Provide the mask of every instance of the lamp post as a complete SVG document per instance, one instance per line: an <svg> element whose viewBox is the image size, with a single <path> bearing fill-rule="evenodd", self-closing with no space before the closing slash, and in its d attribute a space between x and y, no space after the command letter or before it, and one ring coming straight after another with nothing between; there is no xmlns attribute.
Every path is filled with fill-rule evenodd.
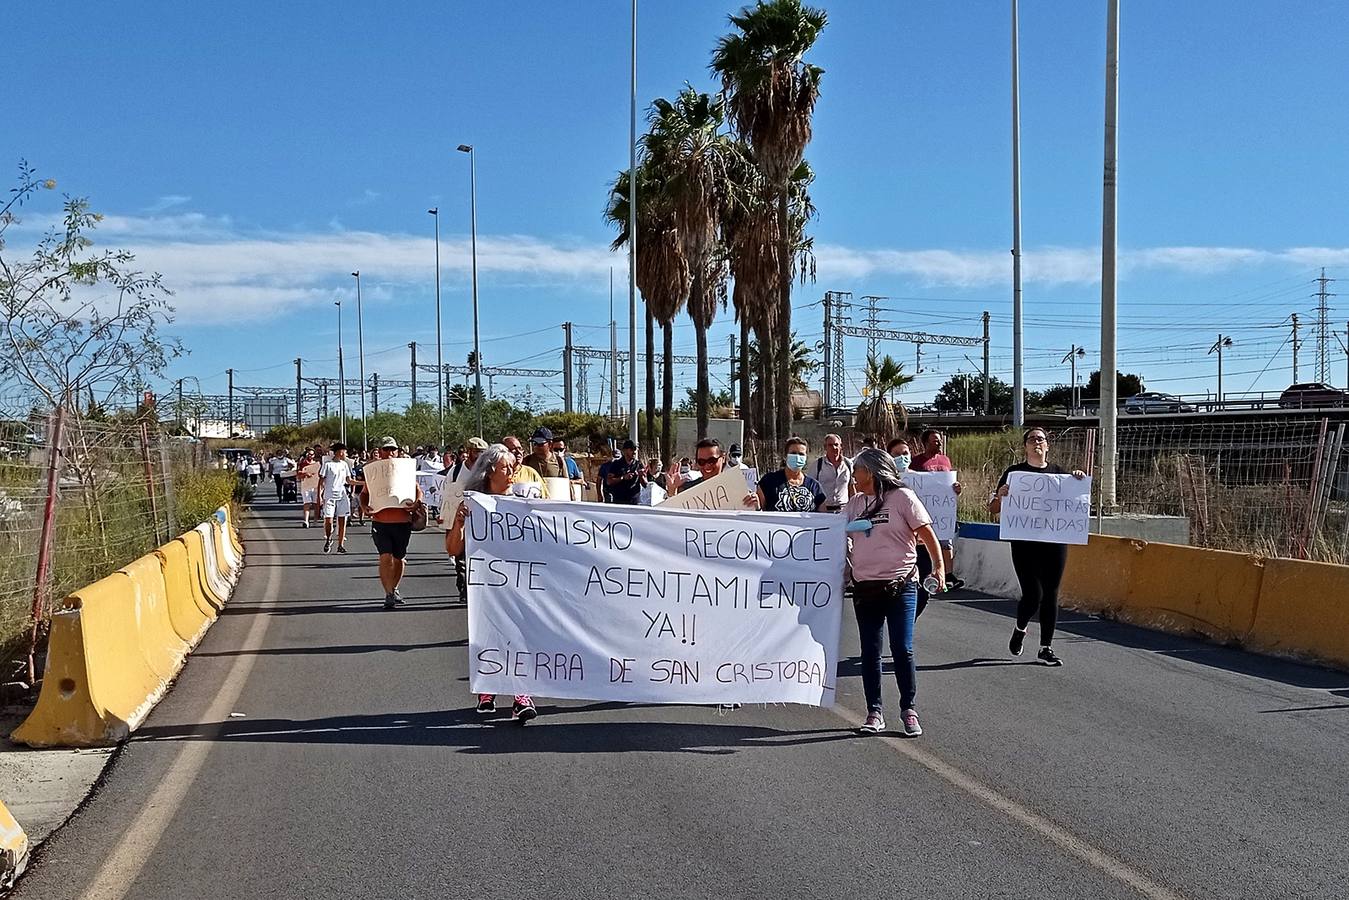
<svg viewBox="0 0 1349 900"><path fill-rule="evenodd" d="M360 273L358 269L350 274L356 279L356 289L358 309L358 361L360 392L360 406L362 422L363 440L363 451L368 451L368 431L366 415L366 389L363 347L363 328Z"/></svg>
<svg viewBox="0 0 1349 900"><path fill-rule="evenodd" d="M346 444L346 412L345 401L346 397L342 329L341 301L339 297L335 302L338 313L338 369L339 391L339 413L340 417L339 432L339 438L342 443Z"/></svg>
<svg viewBox="0 0 1349 900"><path fill-rule="evenodd" d="M1013 266L1013 390L1012 406L1013 425L1018 428L1024 426L1023 312L1022 304L1021 191L1020 140L1019 39L1019 13L1018 0L1012 0L1011 43L1012 178L1013 222L1012 248Z"/></svg>
<svg viewBox="0 0 1349 900"><path fill-rule="evenodd" d="M438 207L433 207L427 211L434 218L435 230L435 286L436 308L437 365L439 434L439 447L443 453L445 445L444 407L445 403L445 376L443 360L441 298L441 273L439 247L439 224Z"/></svg>
<svg viewBox="0 0 1349 900"><path fill-rule="evenodd" d="M469 155L470 163L471 209L471 260L474 350L475 399L476 411L477 437L482 437L483 430L482 421L482 391L481 374L482 364L480 344L478 290L476 243L476 167L474 149L472 145L462 144L456 149Z"/></svg>
<svg viewBox="0 0 1349 900"><path fill-rule="evenodd" d="M1223 407L1224 402L1223 381L1223 350L1234 345L1231 337L1219 334L1215 343L1208 352L1211 356L1215 352L1217 356L1217 404L1220 411Z"/></svg>
<svg viewBox="0 0 1349 900"><path fill-rule="evenodd" d="M629 439L635 443L638 439L637 400L637 291L635 281L635 273L637 246L637 230L636 226L638 198L637 157L637 24L638 0L632 0L631 11L630 82L629 193L628 252L629 276ZM647 409L648 421L652 421L653 410Z"/></svg>

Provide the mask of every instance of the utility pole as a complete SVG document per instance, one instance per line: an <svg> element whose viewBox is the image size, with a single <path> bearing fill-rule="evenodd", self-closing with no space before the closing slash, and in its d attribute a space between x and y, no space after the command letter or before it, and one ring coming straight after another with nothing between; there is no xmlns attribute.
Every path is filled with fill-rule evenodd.
<svg viewBox="0 0 1349 900"><path fill-rule="evenodd" d="M360 407L362 424L363 450L368 452L368 430L366 412L366 383L364 365L362 299L360 273L358 269L350 274L356 279L356 290L358 321L358 359L359 381L361 387L360 400Z"/></svg>
<svg viewBox="0 0 1349 900"><path fill-rule="evenodd" d="M831 352L832 334L832 292L826 291L823 298L824 322L823 357L823 390L824 398L823 405L827 411L832 402L832 380L833 376ZM735 357L734 351L731 357Z"/></svg>
<svg viewBox="0 0 1349 900"><path fill-rule="evenodd" d="M1013 271L1013 388L1012 409L1013 425L1018 428L1024 427L1023 317L1022 304L1021 250L1021 196L1019 81L1019 11L1018 0L1012 0L1011 46L1012 136L1012 169L1013 230L1012 241Z"/></svg>
<svg viewBox="0 0 1349 900"><path fill-rule="evenodd" d="M1292 348L1292 382L1297 384L1300 380L1299 375L1299 353L1301 346L1299 338L1299 318L1297 313L1291 313L1291 322L1292 334L1291 338Z"/></svg>
<svg viewBox="0 0 1349 900"><path fill-rule="evenodd" d="M873 330L880 328L880 319L878 305L879 301L884 298L873 296L865 296L861 299L867 303L866 318L866 327ZM867 349L868 359L875 358L879 348L879 340L874 335L867 338Z"/></svg>
<svg viewBox="0 0 1349 900"><path fill-rule="evenodd" d="M1105 76L1105 114L1103 179L1100 368L1101 374L1098 418L1101 432L1100 504L1104 512L1114 513L1116 505L1118 386L1117 375L1117 201L1119 34L1119 0L1108 0Z"/></svg>
<svg viewBox="0 0 1349 900"><path fill-rule="evenodd" d="M417 401L417 344L415 341L408 344L411 355L411 405L416 405Z"/></svg>
<svg viewBox="0 0 1349 900"><path fill-rule="evenodd" d="M1233 346L1233 342L1230 337L1226 337L1220 333L1215 343L1207 353L1212 354L1217 353L1217 399L1220 410L1224 402L1223 379L1223 349Z"/></svg>
<svg viewBox="0 0 1349 900"><path fill-rule="evenodd" d="M637 384L637 291L635 281L635 274L637 247L637 229L636 225L638 201L637 152L637 26L638 0L631 0L630 110L629 161L629 211L628 234L630 345L629 358L629 440L638 443ZM647 409L648 421L654 421L654 410Z"/></svg>
<svg viewBox="0 0 1349 900"><path fill-rule="evenodd" d="M1328 278L1323 267L1320 276L1317 280L1320 289L1314 296L1318 299L1317 316L1317 349L1316 382L1329 383L1329 312L1328 299L1337 295L1327 292L1327 285L1337 279Z"/></svg>
<svg viewBox="0 0 1349 900"><path fill-rule="evenodd" d="M373 413L377 416L379 412L379 374L376 372L371 375L371 385Z"/></svg>
<svg viewBox="0 0 1349 900"><path fill-rule="evenodd" d="M234 370L231 368L226 370L228 382L228 420L226 430L228 437L234 437L234 395L233 397L234 385L233 380Z"/></svg>
<svg viewBox="0 0 1349 900"><path fill-rule="evenodd" d="M990 315L989 311L984 311L982 316L983 332L983 412L986 416L991 414L990 352Z"/></svg>
<svg viewBox="0 0 1349 900"><path fill-rule="evenodd" d="M302 385L302 358L295 358L296 372L296 426L300 428L303 424Z"/></svg>
<svg viewBox="0 0 1349 900"><path fill-rule="evenodd" d="M617 342L617 329L614 306L614 271L611 265L609 273L610 334L610 417L616 419L620 416L619 383L619 372Z"/></svg>
<svg viewBox="0 0 1349 900"><path fill-rule="evenodd" d="M967 413L971 410L970 403L970 376L968 372L961 372L964 382L964 409Z"/></svg>
<svg viewBox="0 0 1349 900"><path fill-rule="evenodd" d="M737 335L733 333L729 335L729 365L730 369L729 373L730 379L729 383L732 396L731 408L735 409L737 400L735 386L735 374L737 363Z"/></svg>
<svg viewBox="0 0 1349 900"><path fill-rule="evenodd" d="M339 411L340 415L339 438L342 443L346 443L346 387L342 333L341 299L334 301L338 311L338 370L339 392Z"/></svg>
<svg viewBox="0 0 1349 900"><path fill-rule="evenodd" d="M564 390L564 411L571 414L574 410L573 395L573 384L572 323L564 322L562 326L564 333L563 366Z"/></svg>

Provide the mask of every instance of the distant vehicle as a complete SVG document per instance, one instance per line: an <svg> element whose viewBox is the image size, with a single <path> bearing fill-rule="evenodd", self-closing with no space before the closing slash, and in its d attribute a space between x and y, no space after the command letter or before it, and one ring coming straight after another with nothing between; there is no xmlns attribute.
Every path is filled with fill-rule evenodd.
<svg viewBox="0 0 1349 900"><path fill-rule="evenodd" d="M1196 411L1196 406L1184 402L1177 396L1160 392L1145 392L1127 398L1124 402L1123 409L1126 414L1179 413L1191 413Z"/></svg>
<svg viewBox="0 0 1349 900"><path fill-rule="evenodd" d="M1298 408L1340 406L1349 405L1349 392L1323 383L1299 383L1292 385L1283 391L1278 401L1280 408Z"/></svg>

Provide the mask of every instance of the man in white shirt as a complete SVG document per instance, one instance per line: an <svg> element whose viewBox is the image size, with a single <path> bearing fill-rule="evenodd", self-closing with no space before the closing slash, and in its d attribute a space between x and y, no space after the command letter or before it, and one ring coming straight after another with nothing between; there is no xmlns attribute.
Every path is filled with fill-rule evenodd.
<svg viewBox="0 0 1349 900"><path fill-rule="evenodd" d="M269 472L275 484L277 501L281 502L283 498L283 488L285 476L294 465L287 452L283 450L270 458L268 465Z"/></svg>
<svg viewBox="0 0 1349 900"><path fill-rule="evenodd" d="M345 541L347 519L351 511L351 500L346 487L353 480L351 466L346 457L346 446L338 441L331 446L332 458L323 463L319 472L318 500L324 520L325 541L322 553L331 553L333 545L333 522L337 519L337 553L346 554Z"/></svg>
<svg viewBox="0 0 1349 900"><path fill-rule="evenodd" d="M839 512L847 503L850 496L852 475L852 462L842 454L842 438L836 434L827 434L824 439L825 447L825 455L816 460L814 477L826 494L825 512Z"/></svg>

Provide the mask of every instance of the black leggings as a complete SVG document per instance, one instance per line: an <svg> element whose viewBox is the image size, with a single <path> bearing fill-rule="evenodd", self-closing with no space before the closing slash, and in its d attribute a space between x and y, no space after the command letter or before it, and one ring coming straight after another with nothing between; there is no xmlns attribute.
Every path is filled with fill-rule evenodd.
<svg viewBox="0 0 1349 900"><path fill-rule="evenodd" d="M1011 555L1022 593L1017 609L1017 628L1024 630L1038 609L1040 618L1041 646L1048 646L1052 643L1058 615L1058 593L1067 558L1067 545L1034 541L1011 541Z"/></svg>

